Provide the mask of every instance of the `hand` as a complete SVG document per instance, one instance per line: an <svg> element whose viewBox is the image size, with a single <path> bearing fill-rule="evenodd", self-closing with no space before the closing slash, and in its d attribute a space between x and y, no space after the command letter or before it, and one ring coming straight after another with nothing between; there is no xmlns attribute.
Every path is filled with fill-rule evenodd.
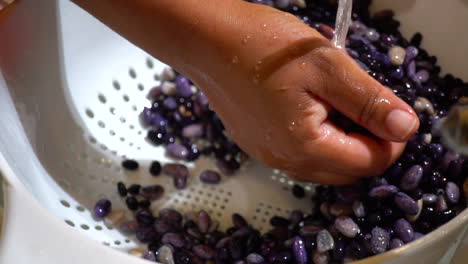
<svg viewBox="0 0 468 264"><path fill-rule="evenodd" d="M291 176L301 180L335 184L343 184L380 173L394 161L403 151L404 143L418 128L419 122L412 109L390 91L373 79L342 51L332 47L331 43L314 30L291 15L272 8L236 0L225 0L221 6L217 0L205 0L202 8L197 0L175 1L162 0L129 2L124 0L102 1L76 0L106 23L138 45L169 64L188 77L204 90L232 137L245 152L271 166L287 171ZM375 134L378 138L355 133L346 133L329 120L329 114L334 108ZM162 24L161 18L172 23ZM133 23L121 23L129 20Z"/></svg>

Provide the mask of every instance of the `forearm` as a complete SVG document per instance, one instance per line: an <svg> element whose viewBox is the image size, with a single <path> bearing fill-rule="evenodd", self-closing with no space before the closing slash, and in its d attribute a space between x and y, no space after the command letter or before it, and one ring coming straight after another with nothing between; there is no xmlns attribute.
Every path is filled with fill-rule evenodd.
<svg viewBox="0 0 468 264"><path fill-rule="evenodd" d="M278 15L278 11L273 9L265 12L265 7L247 3L242 0L139 0L132 1L123 0L72 0L130 41L164 62L174 67L195 81L205 74L215 75L236 60L238 71L250 71L255 64L277 52L293 45L297 41L312 37L321 38L319 34L312 36L309 28L291 15Z"/></svg>
<svg viewBox="0 0 468 264"><path fill-rule="evenodd" d="M229 13L236 13L239 5L240 0L160 0L137 0L133 1L123 0L72 0L114 30L158 59L179 69L194 63L204 61L204 57L215 57L213 47L216 43L220 30L226 30L226 27L219 27L219 23L229 17Z"/></svg>

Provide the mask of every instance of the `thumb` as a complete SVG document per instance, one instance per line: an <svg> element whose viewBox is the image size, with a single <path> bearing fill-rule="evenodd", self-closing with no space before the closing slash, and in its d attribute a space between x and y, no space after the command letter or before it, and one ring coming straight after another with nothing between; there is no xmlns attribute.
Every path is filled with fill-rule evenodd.
<svg viewBox="0 0 468 264"><path fill-rule="evenodd" d="M377 136L385 140L399 142L407 141L416 131L419 126L419 120L412 108L399 98L389 89L383 86L375 80L359 67L350 57L340 50L327 48L329 49L322 49L317 53L319 58L315 60L325 85L313 92L333 106L336 109Z"/></svg>

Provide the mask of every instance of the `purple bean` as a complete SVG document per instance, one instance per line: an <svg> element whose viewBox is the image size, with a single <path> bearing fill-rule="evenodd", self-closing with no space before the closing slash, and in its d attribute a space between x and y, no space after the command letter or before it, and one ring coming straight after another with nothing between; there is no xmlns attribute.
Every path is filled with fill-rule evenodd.
<svg viewBox="0 0 468 264"><path fill-rule="evenodd" d="M112 207L112 205L110 201L106 199L101 199L95 204L94 209L94 215L98 218L103 218L107 216L111 211Z"/></svg>
<svg viewBox="0 0 468 264"><path fill-rule="evenodd" d="M408 46L406 49L406 57L405 59L406 63L407 63L411 61L416 58L417 54L418 56L419 51L416 47L412 46Z"/></svg>
<svg viewBox="0 0 468 264"><path fill-rule="evenodd" d="M294 210L290 213L289 218L289 220L291 224L291 225L295 226L298 225L303 218L303 212L299 210Z"/></svg>
<svg viewBox="0 0 468 264"><path fill-rule="evenodd" d="M186 187L188 178L186 174L183 174L176 176L173 178L173 182L175 187L180 190L185 188Z"/></svg>
<svg viewBox="0 0 468 264"><path fill-rule="evenodd" d="M244 226L246 227L242 227L235 231L231 236L234 238L242 238L248 236L251 232L252 234L252 229L250 227Z"/></svg>
<svg viewBox="0 0 468 264"><path fill-rule="evenodd" d="M297 264L306 264L307 262L307 252L305 247L304 242L299 236L295 236L293 241L292 248L293 253Z"/></svg>
<svg viewBox="0 0 468 264"><path fill-rule="evenodd" d="M179 95L185 97L189 97L193 94L192 91L190 83L188 79L181 75L178 75L176 79L176 83L177 91Z"/></svg>
<svg viewBox="0 0 468 264"><path fill-rule="evenodd" d="M299 231L299 235L303 237L315 236L316 235L322 230L322 227L310 224L303 226Z"/></svg>
<svg viewBox="0 0 468 264"><path fill-rule="evenodd" d="M360 231L359 227L352 219L352 218L344 216L339 216L341 217L336 218L334 227L341 233L345 236L351 238L355 237Z"/></svg>
<svg viewBox="0 0 468 264"><path fill-rule="evenodd" d="M371 232L371 248L373 253L375 254L379 254L385 252L389 246L390 242L390 236L386 230L379 227L374 227Z"/></svg>
<svg viewBox="0 0 468 264"><path fill-rule="evenodd" d="M212 223L211 218L207 212L203 210L199 212L197 222L199 230L203 233L207 233Z"/></svg>
<svg viewBox="0 0 468 264"><path fill-rule="evenodd" d="M413 165L411 168L406 171L401 180L400 188L405 191L410 191L415 189L419 184L423 176L423 168L419 165Z"/></svg>
<svg viewBox="0 0 468 264"><path fill-rule="evenodd" d="M140 195L144 197L146 199L152 201L160 199L164 194L165 190L163 189L165 188L160 185L152 185L148 186L145 186L141 188L140 189Z"/></svg>
<svg viewBox="0 0 468 264"><path fill-rule="evenodd" d="M164 165L163 164L162 171L163 173L168 175L169 176L174 177L187 174L186 175L188 176L189 172L187 167L186 166L182 164L172 163L168 163Z"/></svg>
<svg viewBox="0 0 468 264"><path fill-rule="evenodd" d="M424 83L428 81L430 77L429 74L430 73L426 70L419 70L414 76L414 80L418 83Z"/></svg>
<svg viewBox="0 0 468 264"><path fill-rule="evenodd" d="M404 212L409 215L416 215L418 212L418 207L416 201L415 201L410 197L406 194L402 192L398 192L394 197L394 201L398 208L402 210Z"/></svg>
<svg viewBox="0 0 468 264"><path fill-rule="evenodd" d="M158 235L154 229L150 227L141 227L137 229L135 233L135 237L138 238L136 239L142 243L148 243L155 240L158 236Z"/></svg>
<svg viewBox="0 0 468 264"><path fill-rule="evenodd" d="M443 194L439 194L436 203L436 210L440 212L447 210L448 206L444 196Z"/></svg>
<svg viewBox="0 0 468 264"><path fill-rule="evenodd" d="M393 238L390 242L390 249L393 249L401 247L404 245L404 242L401 240L397 238Z"/></svg>
<svg viewBox="0 0 468 264"><path fill-rule="evenodd" d="M164 208L159 211L159 217L165 220L169 221L173 221L177 223L180 223L182 220L182 214L175 210L170 208Z"/></svg>
<svg viewBox="0 0 468 264"><path fill-rule="evenodd" d="M142 258L148 260L148 261L157 262L157 260L155 252L151 251L145 251L143 254Z"/></svg>
<svg viewBox="0 0 468 264"><path fill-rule="evenodd" d="M221 180L221 176L218 172L211 170L205 170L201 172L200 177L200 181L207 184L218 184Z"/></svg>
<svg viewBox="0 0 468 264"><path fill-rule="evenodd" d="M203 125L199 123L195 123L184 127L182 131L182 135L185 137L202 137L204 133L204 129Z"/></svg>
<svg viewBox="0 0 468 264"><path fill-rule="evenodd" d="M188 155L189 151L188 150L185 146L178 144L174 143L172 144L168 144L166 147L167 154L171 157L178 159L186 159Z"/></svg>
<svg viewBox="0 0 468 264"><path fill-rule="evenodd" d="M184 247L185 243L183 236L177 233L165 233L161 239L161 242L165 244L171 245L177 248L179 248Z"/></svg>
<svg viewBox="0 0 468 264"><path fill-rule="evenodd" d="M452 182L448 182L445 189L445 192L447 200L451 203L454 204L458 203L460 196L460 190L458 186L454 183Z"/></svg>
<svg viewBox="0 0 468 264"><path fill-rule="evenodd" d="M166 233L175 231L175 229L173 225L169 222L165 220L161 219L156 219L154 223L154 227L157 232L161 234L165 234Z"/></svg>
<svg viewBox="0 0 468 264"><path fill-rule="evenodd" d="M198 245L193 247L193 252L199 257L203 259L212 259L214 256L216 252L214 249L206 245Z"/></svg>
<svg viewBox="0 0 468 264"><path fill-rule="evenodd" d="M215 247L217 248L215 249L218 249L226 247L228 243L232 240L234 239L231 237L225 237L218 241Z"/></svg>
<svg viewBox="0 0 468 264"><path fill-rule="evenodd" d="M170 110L172 110L176 109L178 105L177 104L176 99L175 101L174 97L170 96L165 99L164 99L163 103L164 107Z"/></svg>
<svg viewBox="0 0 468 264"><path fill-rule="evenodd" d="M260 254L256 253L250 253L246 258L247 263L250 264L261 264L265 263L265 261L263 257Z"/></svg>
<svg viewBox="0 0 468 264"><path fill-rule="evenodd" d="M380 185L382 186L378 186L371 189L369 193L369 196L373 198L379 198L381 199L386 198L395 194L398 192L398 188L396 186L392 185Z"/></svg>
<svg viewBox="0 0 468 264"><path fill-rule="evenodd" d="M325 229L322 229L317 235L317 250L320 252L325 252L333 249L335 244L334 241L334 240L330 233Z"/></svg>
<svg viewBox="0 0 468 264"><path fill-rule="evenodd" d="M365 209L363 203L360 201L355 201L353 204L353 211L355 216L359 218L360 217L364 217L365 215Z"/></svg>
<svg viewBox="0 0 468 264"><path fill-rule="evenodd" d="M312 254L312 259L314 264L328 264L330 259L328 252L319 252L316 250L314 250Z"/></svg>
<svg viewBox="0 0 468 264"><path fill-rule="evenodd" d="M413 228L409 222L407 220L403 219L399 219L395 222L394 229L396 234L404 243L408 243L414 240L414 233Z"/></svg>

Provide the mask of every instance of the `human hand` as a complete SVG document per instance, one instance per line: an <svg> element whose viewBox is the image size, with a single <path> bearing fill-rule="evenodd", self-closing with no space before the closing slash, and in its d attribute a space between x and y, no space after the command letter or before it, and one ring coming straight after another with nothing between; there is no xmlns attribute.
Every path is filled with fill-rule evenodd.
<svg viewBox="0 0 468 264"><path fill-rule="evenodd" d="M327 39L292 15L266 6L253 4L238 0L224 0L221 6L217 0L206 0L201 7L199 0L171 1L167 0L149 1L105 0L100 1L74 0L118 32L156 57L169 64L196 83L207 95L213 108L221 118L231 136L241 148L255 158L273 167L284 170L296 179L324 183L343 184L380 173L400 155L404 148L404 143L418 128L419 122L411 107L405 103L363 71L344 51L335 49ZM379 137L372 137L357 133L346 133L329 119L334 108Z"/></svg>

